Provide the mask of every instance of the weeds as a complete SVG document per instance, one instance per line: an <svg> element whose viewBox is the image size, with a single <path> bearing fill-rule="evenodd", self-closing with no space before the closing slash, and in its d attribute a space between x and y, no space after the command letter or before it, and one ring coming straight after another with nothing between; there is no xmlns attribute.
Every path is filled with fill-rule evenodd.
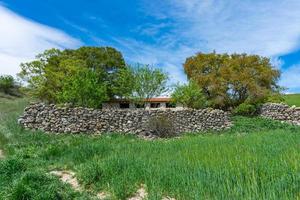
<svg viewBox="0 0 300 200"><path fill-rule="evenodd" d="M22 111L25 105L24 100L1 102L0 109L1 116L5 116L0 122L0 148L5 150L6 158L0 161L0 199L91 199L95 196L89 192L82 192L74 191L70 185L64 184L56 177L49 175L51 170L71 170L75 172L83 191L108 192L112 199L124 199L134 196L143 183L148 193L148 199L162 199L165 195L180 199L299 199L300 183L300 128L283 123L256 117L233 117L234 125L230 130L217 134L186 135L178 139L160 139L152 141L146 141L132 136L116 135L89 136L85 135L54 135L24 130L17 125L16 118Z"/></svg>

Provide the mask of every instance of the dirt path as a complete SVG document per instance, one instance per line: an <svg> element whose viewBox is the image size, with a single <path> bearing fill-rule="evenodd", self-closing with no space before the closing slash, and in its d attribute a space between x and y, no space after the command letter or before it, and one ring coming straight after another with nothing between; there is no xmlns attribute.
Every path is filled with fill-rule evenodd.
<svg viewBox="0 0 300 200"><path fill-rule="evenodd" d="M81 191L81 188L77 179L75 176L75 173L71 171L51 171L50 174L54 175L58 177L59 177L62 182L70 184L73 189L77 191Z"/></svg>
<svg viewBox="0 0 300 200"><path fill-rule="evenodd" d="M5 157L3 152L4 151L0 149L0 159L4 159Z"/></svg>
<svg viewBox="0 0 300 200"><path fill-rule="evenodd" d="M73 189L77 191L82 191L84 190L80 185L76 177L75 178L75 173L71 171L64 170L58 171L60 170L54 170L56 171L51 171L50 174L55 176L59 177L60 180L65 183L70 184ZM142 184L133 197L128 198L127 200L143 200L147 199L148 195L145 185ZM104 200L109 198L110 196L110 194L105 192L100 192L97 194L97 198L100 200ZM163 197L162 200L174 200L176 199L168 196L165 197ZM4 156L0 148L0 150L0 159L2 154Z"/></svg>
<svg viewBox="0 0 300 200"><path fill-rule="evenodd" d="M75 173L71 171L64 170L60 171L56 170L55 171L51 171L50 174L55 176L59 177L60 180L65 183L70 184L73 189L77 191L82 191L84 190L79 183L76 177L75 178ZM108 193L104 192L100 192L97 194L97 198L100 200L103 200L108 198L110 195Z"/></svg>
<svg viewBox="0 0 300 200"><path fill-rule="evenodd" d="M129 200L143 200L147 198L148 194L146 191L145 187L146 186L142 185L141 186L137 191L134 196L128 199Z"/></svg>

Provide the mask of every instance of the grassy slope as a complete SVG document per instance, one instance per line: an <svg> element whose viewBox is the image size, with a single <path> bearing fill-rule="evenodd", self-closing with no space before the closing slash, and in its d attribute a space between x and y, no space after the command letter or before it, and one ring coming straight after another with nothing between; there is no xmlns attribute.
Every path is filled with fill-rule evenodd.
<svg viewBox="0 0 300 200"><path fill-rule="evenodd" d="M98 136L68 135L52 135L23 130L16 124L16 119L26 104L25 100L5 101L0 99L0 144L5 151L7 158L0 162L0 199L20 199L25 196L29 199L55 199L59 196L63 199L90 199L93 194L74 192L68 185L63 185L56 179L46 174L53 169L69 169L76 172L81 183L87 189L94 191L106 190L113 194L115 199L125 199L136 191L141 183L145 184L149 193L149 199L159 199L163 196L171 196L177 199L295 199L300 198L300 128L258 118L235 117L235 125L231 130L218 135L213 134L199 135L188 135L178 139L144 141L131 136L109 135Z"/></svg>
<svg viewBox="0 0 300 200"><path fill-rule="evenodd" d="M293 106L291 105L295 105L299 107L300 107L300 94L287 94L289 95L285 95L285 100L288 105Z"/></svg>

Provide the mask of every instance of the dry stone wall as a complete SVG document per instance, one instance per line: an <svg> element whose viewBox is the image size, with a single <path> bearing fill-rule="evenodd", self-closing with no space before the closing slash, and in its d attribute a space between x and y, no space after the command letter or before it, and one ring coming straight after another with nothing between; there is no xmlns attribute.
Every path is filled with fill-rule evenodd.
<svg viewBox="0 0 300 200"><path fill-rule="evenodd" d="M269 104L265 104L261 107L261 111L260 113L262 117L264 117L268 118L285 122L296 125L300 125L300 107L294 107L296 106L289 107L289 106L285 104L271 103L267 103Z"/></svg>
<svg viewBox="0 0 300 200"><path fill-rule="evenodd" d="M24 114L19 118L19 123L26 128L43 130L47 132L62 133L106 133L110 132L129 133L147 135L152 132L149 129L149 121L152 117L159 116L165 116L170 122L171 120L174 129L177 133L190 132L195 132L211 130L222 130L230 127L231 125L229 114L221 110L205 109L201 110L185 109L153 109L147 110L143 109L103 110L83 108L59 107L52 105L48 105L41 103L34 104L30 104L25 110Z"/></svg>

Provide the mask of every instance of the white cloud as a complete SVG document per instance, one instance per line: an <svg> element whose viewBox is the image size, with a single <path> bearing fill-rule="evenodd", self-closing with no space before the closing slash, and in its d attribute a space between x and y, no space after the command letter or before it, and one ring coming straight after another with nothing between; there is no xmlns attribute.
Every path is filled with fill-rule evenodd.
<svg viewBox="0 0 300 200"><path fill-rule="evenodd" d="M78 46L82 43L78 40L57 29L47 26L43 25L20 16L13 12L9 10L0 4L0 70L0 74L9 74L14 75L19 72L19 64L33 59L35 55L47 49L52 48L69 48Z"/></svg>
<svg viewBox="0 0 300 200"><path fill-rule="evenodd" d="M253 53L268 56L275 56L290 52L299 46L300 38L300 26L298 26L300 19L299 11L300 7L300 1L298 0L238 0L228 0L224 1L214 0L205 0L201 1L195 0L168 0L158 6L152 5L144 9L149 15L153 15L165 19L172 19L174 22L174 32L173 39L177 41L184 41L192 43L194 48L199 50L210 51L215 50L218 52L240 52Z"/></svg>
<svg viewBox="0 0 300 200"><path fill-rule="evenodd" d="M270 57L271 62L274 66L283 70L282 79L281 84L286 87L300 90L300 84L293 72L300 75L296 66L286 71L281 68L285 61L278 59L278 56L294 51L300 47L300 16L299 12L300 8L300 0L228 0L224 1L214 0L166 0L159 3L152 1L145 1L142 10L145 14L156 18L157 20L153 26L146 24L145 31L147 32L150 26L150 35L160 32L160 28L166 28L155 25L160 21L164 24L167 20L169 31L164 34L156 35L153 45L130 38L118 38L118 45L129 59L146 63L158 64L165 67L169 73L179 81L184 82L185 78L182 67L186 57L190 56L199 51L208 52L215 50L219 53L244 53L257 54Z"/></svg>
<svg viewBox="0 0 300 200"><path fill-rule="evenodd" d="M186 46L179 45L177 49L171 49L164 47L158 48L155 44L151 45L143 42L132 39L124 39L114 38L117 48L121 50L125 54L125 59L131 63L137 63L148 64L156 66L167 72L170 76L170 84L175 84L173 83L182 82L180 83L186 82L186 75L184 74L182 64L187 56L195 54L194 50Z"/></svg>

